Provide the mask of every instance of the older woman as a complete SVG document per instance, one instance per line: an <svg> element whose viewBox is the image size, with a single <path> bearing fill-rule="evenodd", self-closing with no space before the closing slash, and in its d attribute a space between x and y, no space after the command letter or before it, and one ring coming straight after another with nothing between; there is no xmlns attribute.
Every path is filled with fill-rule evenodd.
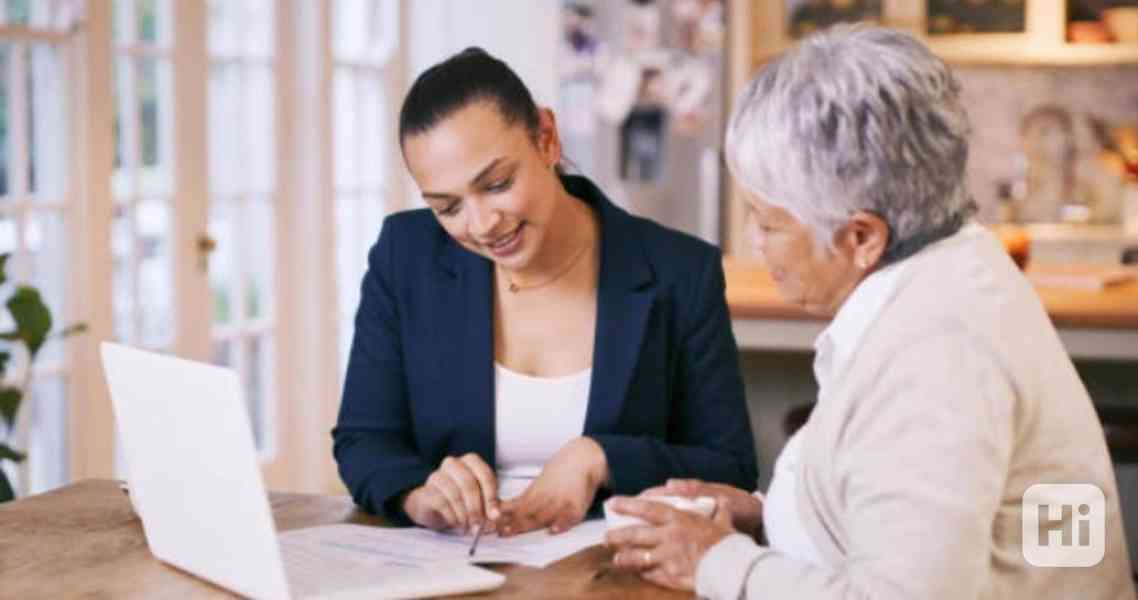
<svg viewBox="0 0 1138 600"><path fill-rule="evenodd" d="M615 498L609 508L641 517L650 525L611 532L617 566L640 570L648 580L715 598L1134 598L1114 474L1092 404L1038 299L993 236L970 220L975 211L964 181L969 128L957 81L943 62L907 35L882 29L838 28L811 38L764 68L741 94L726 134L730 167L745 190L756 245L785 298L816 312L835 315L816 343L815 371L820 388L816 410L780 455L766 501L727 486L690 481L669 483L670 493L718 496L723 510L712 520L643 500ZM761 518L769 545L755 542ZM1036 484L1081 484L1040 488Z"/></svg>

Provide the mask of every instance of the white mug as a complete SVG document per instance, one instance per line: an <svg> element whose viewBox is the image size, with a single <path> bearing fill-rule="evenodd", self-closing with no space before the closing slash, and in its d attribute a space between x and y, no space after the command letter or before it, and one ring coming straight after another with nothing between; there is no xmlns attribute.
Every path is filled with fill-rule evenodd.
<svg viewBox="0 0 1138 600"><path fill-rule="evenodd" d="M716 500L712 497L704 496L693 498L670 495L660 496L641 496L636 499L653 501L667 504L677 509L699 514L706 517L710 517L714 514L716 507ZM609 508L611 500L604 503L604 510L607 530L612 530L629 526L646 524L641 518L617 513Z"/></svg>

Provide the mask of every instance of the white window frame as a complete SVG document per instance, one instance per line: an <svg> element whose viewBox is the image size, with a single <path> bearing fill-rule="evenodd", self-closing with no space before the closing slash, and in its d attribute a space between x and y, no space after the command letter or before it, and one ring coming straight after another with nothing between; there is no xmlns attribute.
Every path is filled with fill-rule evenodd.
<svg viewBox="0 0 1138 600"><path fill-rule="evenodd" d="M399 173L402 158L398 148L397 133L398 107L401 99L398 93L402 86L404 75L398 50L403 33L402 21L404 12L399 2L374 2L373 7L381 13L378 21L386 29L380 35L381 44L365 48L362 56L341 57L333 47L333 78L344 76L351 80L352 97L350 101L358 107L363 104L364 85L377 85L385 89L387 113L381 116L385 121L387 155L381 158L388 171L379 175L377 185L357 182L355 186L343 187L334 179L336 212L347 209L343 204L350 202L352 215L367 214L366 202L380 201L380 212L385 215L403 206ZM380 223L357 218L349 220L351 230L344 230L338 221L335 231L337 259L337 283L340 289L351 289L350 294L339 298L338 337L341 375L346 367L348 350L354 330L353 321L358 303L358 289L367 265L367 251L377 238ZM356 139L353 159L358 171L364 165L376 162L378 157L368 155L362 136ZM333 155L337 164L346 158L336 153L341 149L334 146ZM340 125L334 120L332 138L337 139ZM340 251L349 251L348 265L341 260ZM333 14L341 0L333 0Z"/></svg>
<svg viewBox="0 0 1138 600"><path fill-rule="evenodd" d="M340 399L339 312L336 284L336 244L332 98L333 94L332 3L307 0L276 0L277 124L275 313L277 437L281 440L276 459L263 464L269 488L316 492L342 491L332 455L329 431L335 423ZM72 480L116 476L116 438L113 414L101 366L99 343L113 338L111 226L115 207L111 186L115 148L112 126L115 116L114 45L111 0L90 0L83 20L74 32L44 33L20 27L0 27L0 33L64 43L74 74L70 106L75 133L71 168L75 205L71 220L73 276L67 301L69 316L59 315L58 322L84 321L89 331L68 343L66 363L74 367L69 382L69 473ZM201 269L197 244L208 223L208 159L207 119L209 72L207 6L204 1L169 0L172 8L174 133L174 215L171 221L174 312L187 322L210 323L209 279ZM177 328L171 347L179 355L208 361L212 350L210 327ZM380 69L391 90L387 128L394 138L397 107L406 78L405 53L401 46ZM406 180L396 142L392 138L385 192L387 211L405 207ZM401 40L406 27L407 0L374 0L399 3Z"/></svg>
<svg viewBox="0 0 1138 600"><path fill-rule="evenodd" d="M271 463L280 452L279 395L276 388L277 302L281 291L276 289L266 290L270 296L265 314L250 320L246 313L245 294L254 284L254 275L250 272L249 249L245 236L238 235L234 241L235 270L230 291L231 319L229 323L211 326L211 344L229 344L231 366L240 374L248 394L248 379L261 365L249 364L247 350L254 341L262 341L260 352L268 354L268 366L255 375L260 378L263 396L253 413L254 429L261 432L258 449L263 464ZM224 191L210 190L210 203L224 202L233 212L236 231L246 231L248 207L260 196L267 199L274 218L272 226L274 240L280 237L279 203L280 177L284 166L274 154L274 181L266 188L252 188L239 184L237 188ZM284 42L274 31L274 49L267 55L254 55L243 50L222 53L209 48L209 69L241 69L236 111L244 111L245 103L247 68L268 67L273 72L273 111L279 116L280 101L278 44ZM273 271L280 270L275 247L271 258ZM277 13L282 7L274 4L274 29L278 24ZM246 398L246 402L251 406L259 399ZM279 117L272 126L279 130ZM242 19L247 15L242 11L238 11ZM243 1L235 6L246 7ZM269 281L277 279L274 272ZM274 141L279 136L273 131ZM243 29L238 22L238 30Z"/></svg>
<svg viewBox="0 0 1138 600"><path fill-rule="evenodd" d="M67 220L68 237L72 239L79 224L80 201L74 192L78 185L75 168L78 144L69 141L67 156L63 157L69 188L60 194L72 200L41 198L39 190L30 190L29 169L32 160L29 133L36 125L28 120L28 97L36 91L30 87L27 75L33 64L32 47L51 47L58 53L61 85L67 86L62 100L66 113L60 129L68 134L80 126L75 109L78 88L73 50L77 43L76 32L21 25L0 25L0 41L9 45L7 69L0 77L5 77L9 100L8 113L9 136L7 153L8 187L6 198L0 206L0 213L11 218L15 226L16 247L11 250L16 264L8 263L7 278L19 284L36 284L29 265L18 266L19 261L28 256L27 222L38 214L57 214ZM33 463L45 460L41 455L31 456L39 442L31 437L32 424L37 418L40 401L35 392L36 384L58 378L67 386L64 401L70 408L79 400L80 394L76 385L74 351L71 347L63 349L58 360L45 363L41 356L34 368L8 441L19 450L27 450L30 458L14 468L6 461L3 466L16 493L41 492L44 484L35 478ZM77 269L72 267L65 278L66 298L61 302L53 302L51 297L44 301L55 306L53 332L73 321L78 313ZM20 386L26 369L25 356L15 351L8 366L8 385ZM72 266L82 248L72 240L66 258ZM65 458L62 470L69 475L74 469L70 455ZM69 453L74 446L69 430L66 443ZM5 7L0 5L0 21L4 18ZM73 422L72 415L68 414L68 424ZM42 141L36 149L43 150Z"/></svg>

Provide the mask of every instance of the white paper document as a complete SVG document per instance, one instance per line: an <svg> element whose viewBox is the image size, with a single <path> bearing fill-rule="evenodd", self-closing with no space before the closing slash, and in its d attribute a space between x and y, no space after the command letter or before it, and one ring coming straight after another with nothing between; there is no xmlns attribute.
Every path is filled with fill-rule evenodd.
<svg viewBox="0 0 1138 600"><path fill-rule="evenodd" d="M481 537L475 556L467 556L474 536L442 533L422 528L389 528L347 524L322 526L284 532L279 535L286 556L335 555L347 563L371 566L414 568L425 564L455 562L488 564L511 563L541 568L591 546L603 543L606 529L603 518L584 522L564 533L556 535L541 530L506 538L488 534Z"/></svg>
<svg viewBox="0 0 1138 600"><path fill-rule="evenodd" d="M393 579L420 578L427 576L427 565L409 563L402 561L363 556L352 552L322 547L309 541L286 537L295 532L281 534L283 562L291 591L296 597L308 598L315 597L334 597L337 593L355 590L368 590L369 586L385 583Z"/></svg>

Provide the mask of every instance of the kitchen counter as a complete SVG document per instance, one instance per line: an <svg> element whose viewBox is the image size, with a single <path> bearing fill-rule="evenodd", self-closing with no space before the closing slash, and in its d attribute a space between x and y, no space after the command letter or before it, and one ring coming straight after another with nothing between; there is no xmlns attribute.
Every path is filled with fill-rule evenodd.
<svg viewBox="0 0 1138 600"><path fill-rule="evenodd" d="M1088 291L1060 288L1037 287L1040 296L1072 358L1138 361L1138 279L1098 291ZM825 326L828 319L808 314L799 308L782 301L769 274L757 263L725 257L726 293L737 341L741 350L755 350L811 352L815 338Z"/></svg>

